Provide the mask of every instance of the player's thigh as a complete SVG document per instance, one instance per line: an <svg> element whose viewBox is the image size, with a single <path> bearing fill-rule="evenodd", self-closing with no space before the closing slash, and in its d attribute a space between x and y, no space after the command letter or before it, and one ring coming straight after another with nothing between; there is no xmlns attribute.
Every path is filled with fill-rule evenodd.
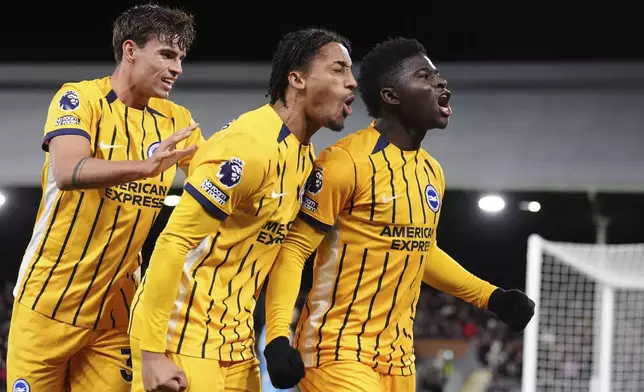
<svg viewBox="0 0 644 392"><path fill-rule="evenodd" d="M224 378L225 392L257 392L261 391L261 381L259 365L259 361L255 358L244 361L236 362L232 364L226 363L221 363L220 365L224 373Z"/></svg>
<svg viewBox="0 0 644 392"><path fill-rule="evenodd" d="M185 356L173 353L167 353L168 358L172 360L177 366L181 368L187 379L188 385L187 392L224 392L224 374L219 365L218 361L214 360ZM130 338L132 354L132 362L133 376L131 392L145 392L142 376L141 367L141 353L139 340L134 338Z"/></svg>
<svg viewBox="0 0 644 392"><path fill-rule="evenodd" d="M416 380L415 375L400 376L398 375L382 375L380 380L381 390L383 392L414 392L416 389Z"/></svg>
<svg viewBox="0 0 644 392"><path fill-rule="evenodd" d="M69 373L71 392L90 391L100 391L129 392L132 379L132 362L129 337L125 326L123 328L93 331L92 338L89 344L71 358Z"/></svg>
<svg viewBox="0 0 644 392"><path fill-rule="evenodd" d="M11 321L8 339L7 368L7 383L9 390L44 391L50 391L55 392L64 390L70 358L88 342L91 330L76 327L49 318L19 303L15 303Z"/></svg>
<svg viewBox="0 0 644 392"><path fill-rule="evenodd" d="M334 391L357 392L380 392L380 375L370 367L358 362L342 361L327 363L315 368L306 368L305 377L300 381L299 386L301 392L319 392Z"/></svg>

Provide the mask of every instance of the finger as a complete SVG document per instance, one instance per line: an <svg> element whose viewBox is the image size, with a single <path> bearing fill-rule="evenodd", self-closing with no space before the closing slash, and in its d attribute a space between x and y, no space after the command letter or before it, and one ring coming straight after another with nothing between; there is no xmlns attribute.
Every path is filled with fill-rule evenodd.
<svg viewBox="0 0 644 392"><path fill-rule="evenodd" d="M200 126L197 124L193 124L175 133L170 137L169 136L168 140L172 140L175 143L179 141L183 140L190 136L193 131Z"/></svg>
<svg viewBox="0 0 644 392"><path fill-rule="evenodd" d="M199 127L199 123L194 123L181 130L180 132L186 132L190 133Z"/></svg>
<svg viewBox="0 0 644 392"><path fill-rule="evenodd" d="M161 151L157 150L153 155L156 159L160 160L164 160L170 158L176 154L177 154L177 150L175 149L170 149L172 150L167 150Z"/></svg>
<svg viewBox="0 0 644 392"><path fill-rule="evenodd" d="M183 390L187 389L188 385L188 383L187 379L185 375L182 371L179 371L175 377L175 379L178 383L178 384L182 391Z"/></svg>
<svg viewBox="0 0 644 392"><path fill-rule="evenodd" d="M167 391L178 392L181 390L178 381L173 378L167 381L162 385L164 389L162 390Z"/></svg>
<svg viewBox="0 0 644 392"><path fill-rule="evenodd" d="M193 131L200 125L198 124L193 124L181 130L176 132L161 142L157 150L162 150L173 147L174 145L190 136Z"/></svg>
<svg viewBox="0 0 644 392"><path fill-rule="evenodd" d="M177 159L180 160L184 158L193 155L197 150L197 145L193 145L183 150L178 150L176 154L177 154Z"/></svg>

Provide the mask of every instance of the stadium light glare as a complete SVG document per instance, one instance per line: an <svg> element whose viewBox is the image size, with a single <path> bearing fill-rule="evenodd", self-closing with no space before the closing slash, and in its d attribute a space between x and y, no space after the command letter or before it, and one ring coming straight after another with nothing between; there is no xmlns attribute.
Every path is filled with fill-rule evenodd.
<svg viewBox="0 0 644 392"><path fill-rule="evenodd" d="M181 196L179 195L168 195L164 200L164 204L169 207L175 207L179 202L181 198Z"/></svg>
<svg viewBox="0 0 644 392"><path fill-rule="evenodd" d="M539 212L541 209L541 205L539 202L535 201L523 201L525 202L521 202L520 207L522 210L532 212Z"/></svg>
<svg viewBox="0 0 644 392"><path fill-rule="evenodd" d="M501 211L505 208L505 201L501 196L497 195L487 195L479 199L478 205L480 209L486 212L491 213L497 213Z"/></svg>
<svg viewBox="0 0 644 392"><path fill-rule="evenodd" d="M0 207L1 207L5 204L6 200L6 196L2 193L0 191Z"/></svg>

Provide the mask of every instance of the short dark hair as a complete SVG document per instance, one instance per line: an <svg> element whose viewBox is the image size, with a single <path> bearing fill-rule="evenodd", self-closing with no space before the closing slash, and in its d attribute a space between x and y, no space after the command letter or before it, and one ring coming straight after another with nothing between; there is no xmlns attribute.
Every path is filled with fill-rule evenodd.
<svg viewBox="0 0 644 392"><path fill-rule="evenodd" d="M403 61L413 56L426 54L425 48L418 40L400 37L396 38L391 38L376 45L369 53L365 55L360 64L360 71L358 79L358 86L360 94L370 116L376 118L380 116L382 107L381 102L380 92L383 88L395 85L400 72Z"/></svg>
<svg viewBox="0 0 644 392"><path fill-rule="evenodd" d="M121 14L113 24L113 33L112 44L117 64L121 61L123 54L122 44L127 40L131 40L142 47L151 39L156 38L167 44L171 44L177 39L180 50L188 51L195 37L194 16L179 9L174 9L150 3L132 7Z"/></svg>
<svg viewBox="0 0 644 392"><path fill-rule="evenodd" d="M294 70L306 68L318 52L320 48L330 43L334 42L342 44L351 53L350 43L348 39L337 33L326 29L313 27L296 31L289 33L282 38L273 56L272 67L267 97L270 95L270 103L273 104L279 100L285 101L285 96L288 85L288 74Z"/></svg>

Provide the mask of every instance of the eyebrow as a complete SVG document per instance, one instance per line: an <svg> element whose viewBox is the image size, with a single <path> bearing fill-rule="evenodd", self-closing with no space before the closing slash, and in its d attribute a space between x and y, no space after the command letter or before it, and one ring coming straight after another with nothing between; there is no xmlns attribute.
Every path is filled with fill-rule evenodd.
<svg viewBox="0 0 644 392"><path fill-rule="evenodd" d="M349 64L349 63L343 60L337 60L332 64L338 64L344 67L347 67L352 68L353 66L353 64Z"/></svg>
<svg viewBox="0 0 644 392"><path fill-rule="evenodd" d="M431 68L427 66L425 66L421 68L416 72L425 71L432 75L437 75L439 74L439 70L436 68Z"/></svg>

